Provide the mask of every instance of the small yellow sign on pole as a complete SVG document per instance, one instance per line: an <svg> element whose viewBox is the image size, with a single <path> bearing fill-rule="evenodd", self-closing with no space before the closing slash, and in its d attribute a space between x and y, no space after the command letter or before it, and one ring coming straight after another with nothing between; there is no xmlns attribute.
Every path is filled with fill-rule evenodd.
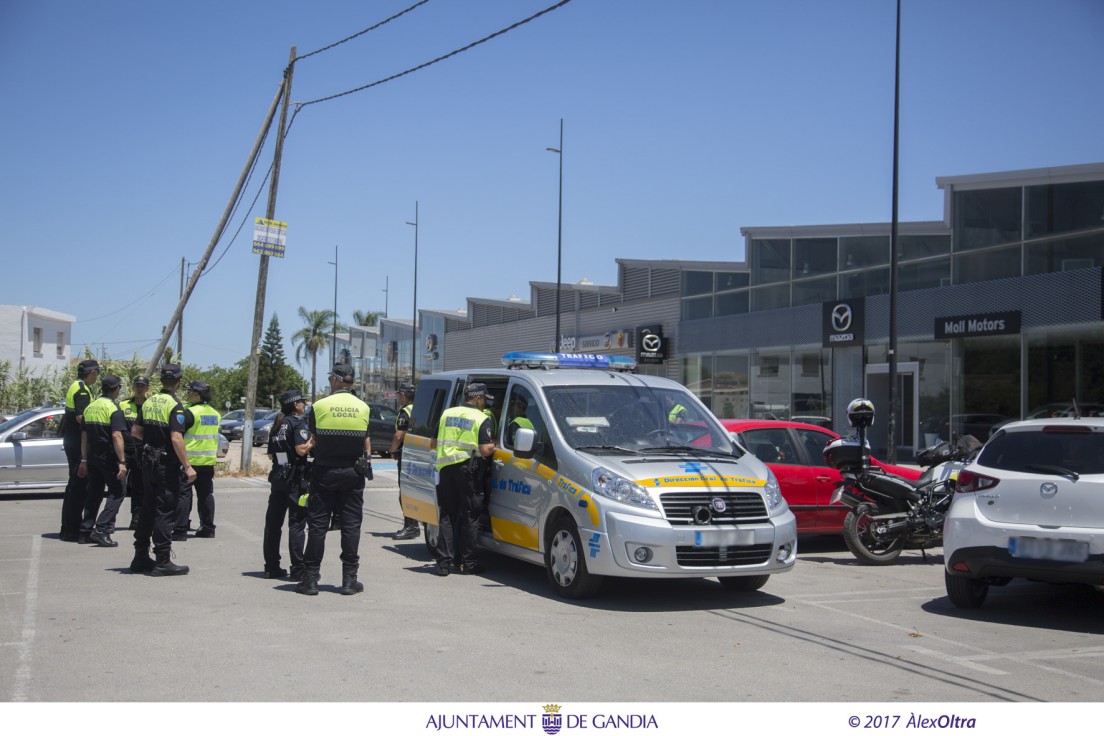
<svg viewBox="0 0 1104 736"><path fill-rule="evenodd" d="M257 254L283 258L286 241L287 223L275 220L257 217L255 221L252 252Z"/></svg>

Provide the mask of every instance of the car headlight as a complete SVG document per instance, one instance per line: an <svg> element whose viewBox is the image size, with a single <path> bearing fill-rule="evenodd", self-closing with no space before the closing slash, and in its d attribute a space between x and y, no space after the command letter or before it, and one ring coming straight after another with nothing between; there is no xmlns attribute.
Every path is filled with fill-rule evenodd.
<svg viewBox="0 0 1104 736"><path fill-rule="evenodd" d="M768 477L764 489L768 510L773 511L785 506L785 501L781 493L780 485L772 471L768 468Z"/></svg>
<svg viewBox="0 0 1104 736"><path fill-rule="evenodd" d="M634 482L607 469L599 467L592 472L592 488L595 493L619 502L638 506L644 508L658 510L656 504L644 488Z"/></svg>

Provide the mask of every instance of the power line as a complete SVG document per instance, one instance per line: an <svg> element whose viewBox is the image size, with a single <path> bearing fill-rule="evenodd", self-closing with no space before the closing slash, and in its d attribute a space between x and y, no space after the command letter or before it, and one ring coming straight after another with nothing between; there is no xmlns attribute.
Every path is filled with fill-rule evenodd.
<svg viewBox="0 0 1104 736"><path fill-rule="evenodd" d="M420 6L426 4L430 0L420 0L420 1L400 12L374 25L348 37L324 47L312 52L296 57L295 61L299 61L314 55L321 53L376 29L410 12Z"/></svg>
<svg viewBox="0 0 1104 736"><path fill-rule="evenodd" d="M402 72L366 85L325 97L297 104L297 110L307 106L332 100L374 87L410 74L457 55L517 28L567 4L570 0L561 0L560 2L492 34L449 53Z"/></svg>
<svg viewBox="0 0 1104 736"><path fill-rule="evenodd" d="M164 278L150 290L130 303L118 309L104 315L80 321L84 324L106 318L114 315L148 298L154 292L171 276L178 272L175 265Z"/></svg>

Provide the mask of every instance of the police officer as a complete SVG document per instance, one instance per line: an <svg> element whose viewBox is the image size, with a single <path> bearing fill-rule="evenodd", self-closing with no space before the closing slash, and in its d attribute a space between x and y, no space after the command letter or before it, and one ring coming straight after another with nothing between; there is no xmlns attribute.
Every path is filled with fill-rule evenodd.
<svg viewBox="0 0 1104 736"><path fill-rule="evenodd" d="M210 404L210 387L205 381L193 380L185 386L186 396L184 444L187 456L196 473L195 483L182 486L178 501L178 512L172 541L186 541L192 505L192 492L194 487L199 516L200 526L195 535L196 538L215 538L213 478L216 464L221 416Z"/></svg>
<svg viewBox="0 0 1104 736"><path fill-rule="evenodd" d="M80 530L86 494L86 478L78 474L81 458L83 412L92 400L91 386L100 378L100 368L96 360L82 360L77 367L77 379L69 386L65 400L65 409L61 430L63 445L69 468L69 475L63 498L60 537L61 541L87 543L91 541L87 535L81 535Z"/></svg>
<svg viewBox="0 0 1104 736"><path fill-rule="evenodd" d="M124 434L127 429L126 418L116 402L122 382L118 376L106 375L101 380L102 396L89 404L84 411L79 476L87 479L86 500L80 534L89 536L92 542L101 547L117 547L118 543L111 539L117 514L125 496L123 484L126 474L124 447ZM102 512L98 510L104 497L105 484L107 489L107 499Z"/></svg>
<svg viewBox="0 0 1104 736"><path fill-rule="evenodd" d="M475 556L475 546L484 497L483 480L483 463L494 454L494 421L482 412L492 400L485 383L470 383L465 390L465 403L447 410L442 415L434 446L437 451L439 523L439 533L435 555L437 576L449 576L451 565L459 555L461 574L476 574L483 571Z"/></svg>
<svg viewBox="0 0 1104 736"><path fill-rule="evenodd" d="M401 459L405 434L411 428L411 419L412 405L415 393L415 387L411 385L404 385L399 387L399 397L402 404L396 417L395 424L395 432L389 453L396 461L396 469L400 487L400 506L401 504L401 486L402 476ZM405 540L417 538L420 534L420 529L418 523L415 519L404 516L402 528L392 536L396 540Z"/></svg>
<svg viewBox="0 0 1104 736"><path fill-rule="evenodd" d="M156 576L185 575L190 568L172 563L171 537L176 515L182 475L185 483L194 483L196 472L189 461L184 444L185 410L175 395L183 375L180 364L164 364L160 371L162 390L147 399L141 407L132 431L136 438L144 443L142 454L145 490L138 528L135 533L135 555L130 566L131 572L149 572ZM148 557L151 539L156 559Z"/></svg>
<svg viewBox="0 0 1104 736"><path fill-rule="evenodd" d="M509 413L510 421L506 428L507 446L512 446L514 441L514 436L518 428L534 429L533 423L526 415L528 404L528 399L521 391L515 391L513 398L510 404Z"/></svg>
<svg viewBox="0 0 1104 736"><path fill-rule="evenodd" d="M305 413L306 399L298 389L290 389L280 394L281 412L274 420L268 445L268 453L272 461L272 470L269 476L271 487L265 521L263 540L264 576L269 579L288 577L288 571L280 566L280 544L284 519L288 518L288 547L290 563L290 580L297 583L303 579L306 523L308 519L307 505L309 476L311 469L308 454L316 441L310 434Z"/></svg>
<svg viewBox="0 0 1104 736"><path fill-rule="evenodd" d="M371 479L371 447L369 431L369 407L351 393L355 378L354 369L349 365L337 362L329 375L331 394L315 402L308 420L309 431L315 440L309 504L309 530L304 562L304 574L296 592L306 595L317 595L321 564L324 554L326 534L332 510L340 511L342 582L340 591L344 596L362 592L365 586L357 580L359 565L359 541L363 510L363 494L366 478Z"/></svg>
<svg viewBox="0 0 1104 736"><path fill-rule="evenodd" d="M146 399L149 381L145 376L140 375L132 380L132 396L119 402L119 407L123 412L127 425L127 429L124 435L127 476L126 477L126 493L131 497L130 508L131 518L130 529L136 530L144 489L142 478L140 458L140 445L130 432L137 418L138 409Z"/></svg>
<svg viewBox="0 0 1104 736"><path fill-rule="evenodd" d="M672 395L665 396L665 403L669 410L667 417L669 424L681 424L686 422L688 417L688 410Z"/></svg>

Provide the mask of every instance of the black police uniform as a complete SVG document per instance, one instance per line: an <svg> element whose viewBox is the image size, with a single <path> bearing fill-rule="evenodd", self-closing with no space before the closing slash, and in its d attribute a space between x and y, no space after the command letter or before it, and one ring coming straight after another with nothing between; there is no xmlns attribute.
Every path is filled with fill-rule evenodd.
<svg viewBox="0 0 1104 736"><path fill-rule="evenodd" d="M412 404L407 404L399 409L395 422L395 428L397 432L408 432L412 425ZM419 533L418 521L404 515L403 526L394 536L398 539L409 539L417 537ZM401 503L402 467L401 463L403 448L401 444L392 454L396 462L396 469L400 493L400 509Z"/></svg>
<svg viewBox="0 0 1104 736"><path fill-rule="evenodd" d="M309 460L295 451L295 446L305 444L309 438L309 430L306 417L289 412L290 407L284 407L284 414L274 422L275 431L270 435L268 451L273 463L273 469L269 476L271 487L265 519L263 543L265 577L280 578L289 573L280 567L281 558L279 549L285 515L288 520L288 545L291 581L296 582L302 579L304 568L304 554L308 513L305 500L300 500L308 491L309 476L311 469ZM282 455L285 462L281 464L277 459Z"/></svg>
<svg viewBox="0 0 1104 736"><path fill-rule="evenodd" d="M172 393L164 391L149 397L140 408L136 422L143 430L144 447L142 455L145 489L138 527L135 533L135 558L131 565L131 571L147 571L157 575L187 574L188 567L174 565L171 561L171 538L177 512L177 501L181 486L182 465L172 445L171 434L185 432L185 409ZM151 539L155 558L155 565L151 566L148 555ZM179 373L171 373L172 377L179 379Z"/></svg>
<svg viewBox="0 0 1104 736"><path fill-rule="evenodd" d="M98 546L111 547L119 546L109 536L114 530L116 517L125 497L123 482L117 478L120 466L125 466L125 458L121 463L117 455L113 437L114 431L124 435L127 431L126 419L123 412L116 404L106 424L91 422L86 414L83 431L87 437L87 478L86 500L81 527L81 535L88 535ZM105 497L105 486L107 491L103 510L99 508ZM108 400L99 398L97 405Z"/></svg>
<svg viewBox="0 0 1104 736"><path fill-rule="evenodd" d="M316 402L308 420L309 432L315 436L314 459L312 470L307 544L304 559L304 577L296 591L308 595L317 594L317 587L331 513L336 510L340 516L341 557L343 578L341 590L342 594L353 594L364 589L357 579L359 564L359 542L363 511L363 496L366 478L355 468L365 449L365 440L369 435L369 411L367 406L345 389L338 389L331 395Z"/></svg>
<svg viewBox="0 0 1104 736"><path fill-rule="evenodd" d="M458 563L462 572L472 573L481 570L476 557L476 542L479 534L481 516L486 499L487 459L477 454L463 462L451 464L440 469L438 477L437 496L439 511L439 531L435 554L438 575L447 574L450 564ZM477 429L478 445L494 443L494 421L486 417Z"/></svg>
<svg viewBox="0 0 1104 736"><path fill-rule="evenodd" d="M144 492L144 485L140 459L142 444L132 434L131 430L136 421L138 409L141 404L136 401L136 397L132 396L120 403L127 425L127 429L124 435L124 453L128 473L126 479L126 493L130 498L131 529L136 531Z"/></svg>
<svg viewBox="0 0 1104 736"><path fill-rule="evenodd" d="M87 480L78 475L81 458L81 441L82 425L78 418L83 416L83 412L92 400L91 390L87 386L82 378L78 378L70 387L67 393L66 407L60 431L63 439L63 447L67 460L69 473L62 504L60 539L67 542L90 541L87 537L80 537L80 530L86 494ZM83 361L77 369L85 375L93 369L86 366L87 361Z"/></svg>

